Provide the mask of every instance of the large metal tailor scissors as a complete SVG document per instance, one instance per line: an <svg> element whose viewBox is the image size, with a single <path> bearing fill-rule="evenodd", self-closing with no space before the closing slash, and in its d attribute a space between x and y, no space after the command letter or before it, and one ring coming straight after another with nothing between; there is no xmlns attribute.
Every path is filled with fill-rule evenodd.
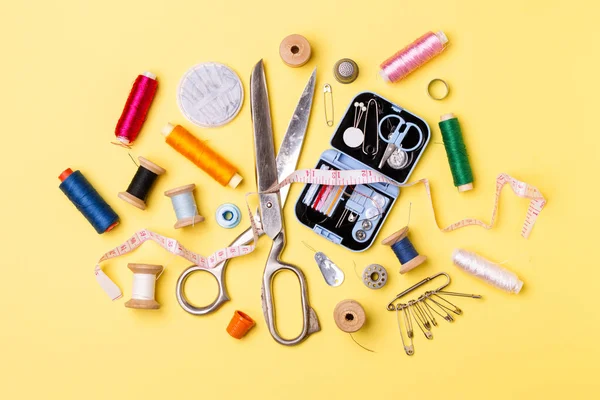
<svg viewBox="0 0 600 400"><path fill-rule="evenodd" d="M273 241L270 253L268 257L263 276L262 293L263 311L271 334L276 341L285 345L294 345L302 341L310 334L320 330L318 319L315 312L310 306L308 300L306 279L301 269L293 265L281 261L280 257L285 245L285 234L281 200L279 191L268 193L278 182L278 178L268 95L262 60L253 69L250 82L251 110L253 122L257 183L259 194L259 209L261 217L262 229ZM280 336L275 325L275 313L273 301L272 284L274 277L283 270L292 271L297 277L300 284L303 315L303 330L295 339L285 339Z"/></svg>
<svg viewBox="0 0 600 400"><path fill-rule="evenodd" d="M279 192L261 196L260 220L268 216L269 222L259 231L260 235L267 233L274 241L266 268L263 283L263 308L269 329L275 340L282 344L291 345L299 343L310 334L320 329L315 312L308 304L306 282L302 271L296 267L279 262L278 258L285 244L281 208L287 197L289 186L284 186ZM262 60L254 68L251 78L251 101L257 163L257 179L259 192L267 189L290 174L295 170L302 146L308 123L315 89L316 69L312 74L303 92L290 122L276 158L274 154L270 110ZM204 315L215 311L229 299L224 279L224 272L229 260L225 260L210 270L194 265L184 271L177 282L176 295L179 303L184 310L195 315ZM280 337L274 323L274 312L271 289L271 282L274 275L283 269L292 270L298 277L301 285L304 322L301 334L295 339L287 340ZM200 271L208 272L216 278L219 290L217 297L211 304L203 307L192 305L185 296L185 284L190 275ZM233 241L231 246L247 244L253 241L252 227L250 227ZM275 230L271 216L275 214L275 206L279 214L278 221L280 235L270 236ZM260 136L260 149L266 146L262 143L265 137L270 141L270 154L262 154L257 145ZM267 214L262 215L264 208L268 210ZM269 158L268 168L265 159ZM260 126L260 135L256 128ZM272 204L266 208L267 203Z"/></svg>

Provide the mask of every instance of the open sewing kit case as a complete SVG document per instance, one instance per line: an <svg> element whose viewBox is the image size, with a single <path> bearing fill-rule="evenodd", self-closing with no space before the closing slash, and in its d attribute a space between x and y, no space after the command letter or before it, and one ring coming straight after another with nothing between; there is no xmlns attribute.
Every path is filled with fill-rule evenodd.
<svg viewBox="0 0 600 400"><path fill-rule="evenodd" d="M348 170L369 168L379 172L397 183L406 183L428 144L431 136L428 124L421 118L407 110L372 92L361 92L354 97L336 128L330 142L333 148L323 152L315 168L327 170ZM364 251L371 246L400 193L398 186L381 183L350 185L337 187L314 184L306 184L296 203L295 213L298 220L321 236L352 251ZM414 150L410 151L396 150L390 158L379 168L382 159L388 145L380 136L390 139L393 131L398 129L406 131L401 148ZM364 133L362 143L357 144L356 127ZM361 112L361 102L367 109Z"/></svg>

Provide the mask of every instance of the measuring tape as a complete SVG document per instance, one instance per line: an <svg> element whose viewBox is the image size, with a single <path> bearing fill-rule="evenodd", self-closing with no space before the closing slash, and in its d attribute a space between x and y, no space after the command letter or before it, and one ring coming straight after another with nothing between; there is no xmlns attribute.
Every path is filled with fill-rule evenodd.
<svg viewBox="0 0 600 400"><path fill-rule="evenodd" d="M428 179L423 179L407 184L399 184L372 170L329 170L307 169L296 171L264 193L273 193L278 191L283 187L293 183L315 184L333 186L341 186L380 183L384 183L403 188L411 187L421 183L425 186L435 223L442 232L450 232L466 226L476 225L489 230L493 227L497 215L499 199L502 189L508 184L518 197L531 199L521 233L524 238L528 238L539 214L545 205L546 200L537 188L503 173L496 178L496 193L490 224L474 218L463 219L443 228L438 224ZM217 251L207 258L187 249L176 240L145 229L138 231L124 243L104 254L100 259L95 268L96 279L105 292L115 301L122 296L121 289L99 268L102 262L131 252L148 240L152 240L171 253L180 256L202 268L211 269L223 261L248 254L254 251L260 231L260 224L256 222L252 215L249 204L247 206L254 237L253 244L249 245L228 247Z"/></svg>
<svg viewBox="0 0 600 400"><path fill-rule="evenodd" d="M118 257L129 253L133 251L149 240L153 241L172 254L180 256L198 266L209 269L213 268L219 263L225 260L245 255L254 251L258 236L258 232L255 228L255 223L253 222L254 241L252 245L235 246L222 249L219 250L208 257L203 256L187 249L176 240L156 233L147 229L140 230L135 233L125 242L104 254L100 259L95 268L95 273L96 279L102 288L113 301L123 296L120 288L106 275L100 267L101 263L109 259Z"/></svg>

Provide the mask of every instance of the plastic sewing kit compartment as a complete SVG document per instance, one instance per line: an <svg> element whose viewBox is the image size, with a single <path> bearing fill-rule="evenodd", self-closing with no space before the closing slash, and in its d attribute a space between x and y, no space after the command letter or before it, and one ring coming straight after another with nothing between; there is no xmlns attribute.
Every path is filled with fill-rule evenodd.
<svg viewBox="0 0 600 400"><path fill-rule="evenodd" d="M338 170L371 169L379 172L397 183L406 183L428 144L431 136L428 124L421 118L407 110L372 92L361 92L353 98L336 128L330 142L333 148L323 151L315 169ZM400 193L398 186L381 183L365 185L351 185L340 187L306 184L295 206L295 215L300 222L321 236L352 251L364 251L371 246ZM400 116L407 124L417 125L409 128L402 144L402 148L411 148L419 144L419 129L422 135L421 145L414 150L406 153L408 157L404 158L403 168L395 169L387 162L378 168L388 144L379 138L377 123L388 115ZM364 132L363 146L350 147L344 139L344 132L348 129L357 126ZM390 138L393 129L406 127L397 118L393 117L382 122L382 136ZM380 112L376 119L374 101L356 125L357 109L354 103L363 103L366 107L370 99L376 101Z"/></svg>

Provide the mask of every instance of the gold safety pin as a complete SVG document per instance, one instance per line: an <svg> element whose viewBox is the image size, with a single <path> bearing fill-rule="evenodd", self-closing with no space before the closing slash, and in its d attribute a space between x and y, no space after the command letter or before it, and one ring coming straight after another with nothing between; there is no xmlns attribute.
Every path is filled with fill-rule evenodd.
<svg viewBox="0 0 600 400"><path fill-rule="evenodd" d="M332 88L330 84L326 83L323 90L324 94L324 107L326 123L330 127L334 125L334 108ZM331 113L328 112L328 109L330 109ZM331 107L328 107L328 103L329 105Z"/></svg>
<svg viewBox="0 0 600 400"><path fill-rule="evenodd" d="M447 282L445 284L434 290L434 292L438 292L442 290L450 284L450 276L444 272L439 273L424 279L400 293L388 304L387 309L388 311L392 311L396 310L396 306L394 306L394 302L421 286L434 279L440 276L444 276L447 278Z"/></svg>

